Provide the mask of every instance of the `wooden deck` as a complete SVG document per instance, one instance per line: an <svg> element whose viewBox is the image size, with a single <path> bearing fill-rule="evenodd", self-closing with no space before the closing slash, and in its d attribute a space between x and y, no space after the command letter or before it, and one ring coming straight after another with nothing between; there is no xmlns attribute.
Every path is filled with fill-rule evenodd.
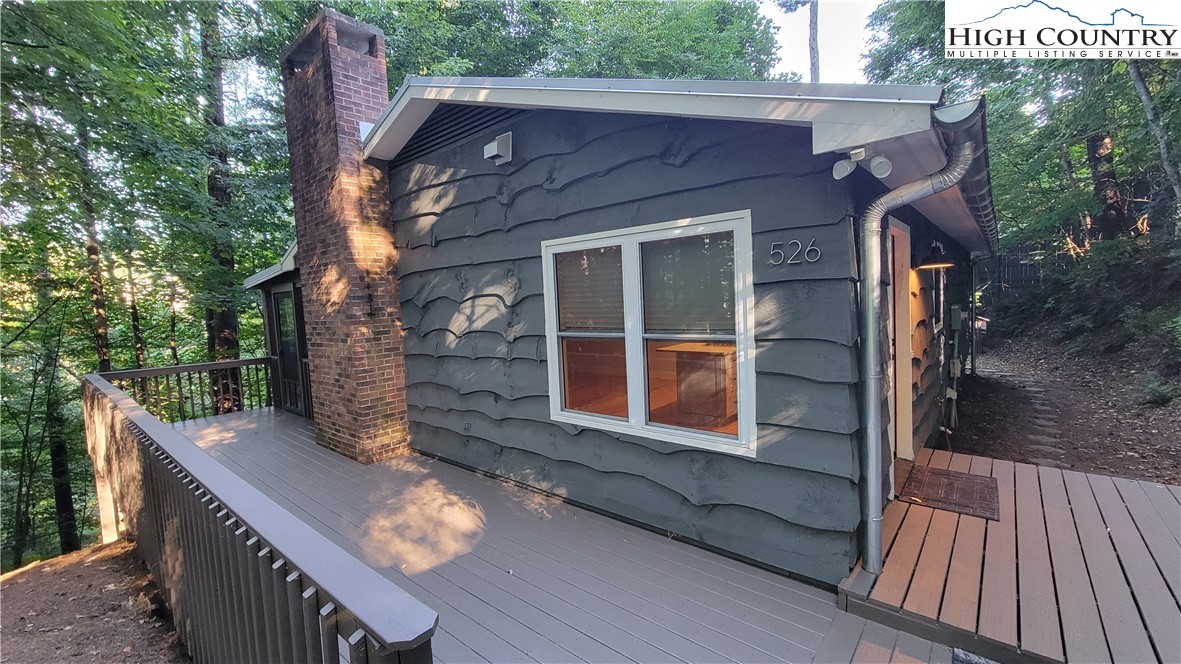
<svg viewBox="0 0 1181 664"><path fill-rule="evenodd" d="M927 638L1002 661L1107 662L1181 662L1181 488L924 449L916 463L994 477L998 480L1001 518L998 522L896 501L889 504L883 518L884 567L877 579L858 569L840 585L841 603L850 611Z"/></svg>
<svg viewBox="0 0 1181 664"><path fill-rule="evenodd" d="M365 467L313 443L310 421L264 409L173 425L214 457L316 529L438 612L441 620L432 644L435 659L450 662L680 662L951 662L951 650L844 613L837 608L836 594L440 461L418 455Z"/></svg>

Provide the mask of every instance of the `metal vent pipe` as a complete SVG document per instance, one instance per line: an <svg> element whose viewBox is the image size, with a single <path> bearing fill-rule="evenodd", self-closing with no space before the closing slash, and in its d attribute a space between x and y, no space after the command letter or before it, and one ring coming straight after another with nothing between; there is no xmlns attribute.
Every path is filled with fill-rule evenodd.
<svg viewBox="0 0 1181 664"><path fill-rule="evenodd" d="M861 495L865 533L863 569L871 573L880 573L882 568L882 488L883 472L881 410L883 374L879 338L882 313L882 226L885 215L890 211L943 191L957 184L964 176L973 160L973 143L969 141L955 146L946 166L936 173L888 192L872 202L862 216L860 280L861 284L861 318L860 322L861 352L862 422L864 426L862 464L865 475L865 484Z"/></svg>

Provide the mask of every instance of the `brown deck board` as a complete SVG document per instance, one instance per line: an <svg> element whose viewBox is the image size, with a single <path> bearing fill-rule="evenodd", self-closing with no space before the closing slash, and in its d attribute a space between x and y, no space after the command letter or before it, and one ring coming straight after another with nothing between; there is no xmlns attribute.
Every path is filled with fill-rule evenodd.
<svg viewBox="0 0 1181 664"><path fill-rule="evenodd" d="M1138 483L1150 500L1176 541L1181 544L1181 505L1165 485L1142 481Z"/></svg>
<svg viewBox="0 0 1181 664"><path fill-rule="evenodd" d="M872 622L868 622L863 630L860 641L851 659L851 664L880 664L891 659L899 634L897 630Z"/></svg>
<svg viewBox="0 0 1181 664"><path fill-rule="evenodd" d="M928 466L933 468L948 469L952 459L952 454L945 450L931 450L931 457Z"/></svg>
<svg viewBox="0 0 1181 664"><path fill-rule="evenodd" d="M984 556L986 520L976 516L960 515L948 573L944 598L939 617L940 621L972 632L976 632ZM992 463L990 459L955 453L953 457L953 469L978 475L988 476L991 472Z"/></svg>
<svg viewBox="0 0 1181 664"><path fill-rule="evenodd" d="M1081 548L1061 471L1041 466L1038 471L1053 570L1053 576L1059 602L1067 661L1095 663L1112 661L1109 652L1090 579Z"/></svg>
<svg viewBox="0 0 1181 664"><path fill-rule="evenodd" d="M947 576L947 584L939 617L940 621L972 632L976 630L977 617L985 540L986 520L975 516L960 515Z"/></svg>
<svg viewBox="0 0 1181 664"><path fill-rule="evenodd" d="M906 514L909 504L902 501L891 501L883 511L883 523L882 527L883 547L883 556L887 555L897 535Z"/></svg>
<svg viewBox="0 0 1181 664"><path fill-rule="evenodd" d="M1119 478L1112 479L1141 536L1147 546L1175 600L1181 597L1181 550L1165 522L1142 488L1140 482Z"/></svg>
<svg viewBox="0 0 1181 664"><path fill-rule="evenodd" d="M1118 662L1143 662L1155 659L1150 641L1141 619L1106 527L1085 474L1064 470L1063 477L1079 537L1083 554L1096 598L1105 634L1113 659Z"/></svg>
<svg viewBox="0 0 1181 664"><path fill-rule="evenodd" d="M1121 562L1134 596L1144 618L1149 635L1162 662L1181 662L1181 612L1176 601L1169 592L1163 578L1125 506L1111 478L1091 475L1088 480Z"/></svg>
<svg viewBox="0 0 1181 664"><path fill-rule="evenodd" d="M883 566L882 572L870 595L871 599L893 606L900 606L910 584L921 549L924 538L934 510L923 506L911 505L908 511L897 536L897 540Z"/></svg>
<svg viewBox="0 0 1181 664"><path fill-rule="evenodd" d="M991 474L997 478L1001 520L987 523L978 626L978 634L1015 647L1018 641L1017 624L1017 577L1014 478L1013 462L994 460Z"/></svg>
<svg viewBox="0 0 1181 664"><path fill-rule="evenodd" d="M970 472L973 457L963 454L953 453L948 468L950 470L966 473Z"/></svg>
<svg viewBox="0 0 1181 664"><path fill-rule="evenodd" d="M993 460L989 458L975 456L977 457L972 457L970 473L980 475L987 476L991 475Z"/></svg>
<svg viewBox="0 0 1181 664"><path fill-rule="evenodd" d="M912 580L902 605L904 610L934 619L938 616L948 571L952 548L954 542L959 515L945 510L934 510Z"/></svg>
<svg viewBox="0 0 1181 664"><path fill-rule="evenodd" d="M1015 464L1015 496L1016 504L1019 616L1021 648L1055 659L1063 659L1063 648L1058 609L1055 596L1047 535L1038 478L1037 467L1026 464Z"/></svg>

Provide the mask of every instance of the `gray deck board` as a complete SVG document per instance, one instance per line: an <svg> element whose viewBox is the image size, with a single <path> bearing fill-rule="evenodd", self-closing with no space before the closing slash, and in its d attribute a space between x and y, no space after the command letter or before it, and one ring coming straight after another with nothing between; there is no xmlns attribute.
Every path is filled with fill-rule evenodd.
<svg viewBox="0 0 1181 664"><path fill-rule="evenodd" d="M833 593L443 462L416 455L365 467L314 444L310 421L271 411L254 411L175 425L222 463L440 614L440 626L433 643L435 661L743 662L810 661L823 643L855 652L860 634L833 633L833 618L841 616Z"/></svg>
<svg viewBox="0 0 1181 664"><path fill-rule="evenodd" d="M1181 544L1181 505L1165 485L1142 481L1138 483L1148 497L1175 539Z"/></svg>

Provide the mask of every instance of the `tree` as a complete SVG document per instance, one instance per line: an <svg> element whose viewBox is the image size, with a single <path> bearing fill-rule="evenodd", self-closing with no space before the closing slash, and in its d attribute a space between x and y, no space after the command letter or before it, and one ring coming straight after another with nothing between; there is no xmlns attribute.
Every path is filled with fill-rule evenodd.
<svg viewBox="0 0 1181 664"><path fill-rule="evenodd" d="M809 44L810 82L820 82L820 71L818 37L818 22L819 0L776 0L776 4L786 13L793 13L807 5L809 12Z"/></svg>

